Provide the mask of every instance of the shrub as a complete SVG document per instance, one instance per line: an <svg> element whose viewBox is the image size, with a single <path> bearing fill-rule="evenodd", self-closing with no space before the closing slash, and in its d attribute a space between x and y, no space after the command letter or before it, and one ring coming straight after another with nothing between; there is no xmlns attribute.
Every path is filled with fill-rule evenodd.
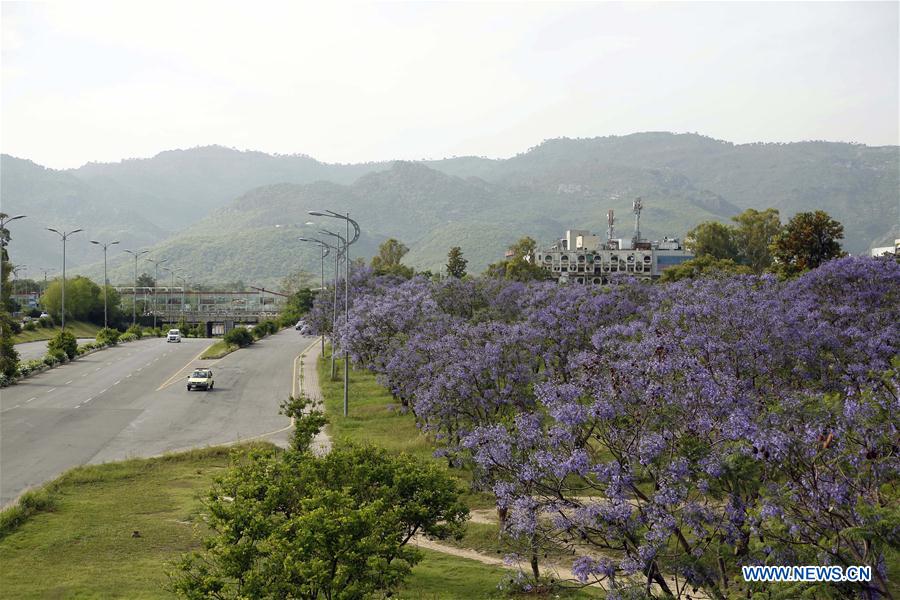
<svg viewBox="0 0 900 600"><path fill-rule="evenodd" d="M29 310L25 313L30 317L36 319L41 316L41 310L34 308Z"/></svg>
<svg viewBox="0 0 900 600"><path fill-rule="evenodd" d="M29 375L31 371L30 367L26 364L20 364L17 369L17 376L21 377L25 377Z"/></svg>
<svg viewBox="0 0 900 600"><path fill-rule="evenodd" d="M49 352L45 355L42 362L48 366L52 367L66 360L66 354L61 351L56 351L52 352Z"/></svg>
<svg viewBox="0 0 900 600"><path fill-rule="evenodd" d="M45 328L49 328L53 326L53 323L52 318L48 317L42 317L38 319L40 326Z"/></svg>
<svg viewBox="0 0 900 600"><path fill-rule="evenodd" d="M77 340L73 334L66 330L62 330L55 335L48 343L48 353L54 353L55 351L59 351L65 354L70 359L75 358L77 351Z"/></svg>
<svg viewBox="0 0 900 600"><path fill-rule="evenodd" d="M268 334L268 329L262 322L252 329L252 333L256 339L261 339Z"/></svg>
<svg viewBox="0 0 900 600"><path fill-rule="evenodd" d="M29 331L33 331L37 329L37 323L33 321L28 321L30 322L25 323L23 327L24 330Z"/></svg>
<svg viewBox="0 0 900 600"><path fill-rule="evenodd" d="M9 324L10 329L11 329L14 334L18 334L21 333L22 328L20 323L18 321L12 320L11 320Z"/></svg>
<svg viewBox="0 0 900 600"><path fill-rule="evenodd" d="M234 344L240 347L244 347L253 343L254 339L252 334L244 327L236 327L224 335L224 341L229 344Z"/></svg>
<svg viewBox="0 0 900 600"><path fill-rule="evenodd" d="M136 339L140 339L143 334L143 328L139 325L135 324L127 328L126 335L133 335ZM120 341L124 341L122 337L119 337Z"/></svg>
<svg viewBox="0 0 900 600"><path fill-rule="evenodd" d="M107 327L100 330L96 337L96 342L101 345L114 345L118 343L121 333L116 329Z"/></svg>
<svg viewBox="0 0 900 600"><path fill-rule="evenodd" d="M139 336L131 332L127 332L119 337L119 342L124 343L134 341L139 339Z"/></svg>
<svg viewBox="0 0 900 600"><path fill-rule="evenodd" d="M0 373L0 387L7 387L11 382L12 381L6 374Z"/></svg>

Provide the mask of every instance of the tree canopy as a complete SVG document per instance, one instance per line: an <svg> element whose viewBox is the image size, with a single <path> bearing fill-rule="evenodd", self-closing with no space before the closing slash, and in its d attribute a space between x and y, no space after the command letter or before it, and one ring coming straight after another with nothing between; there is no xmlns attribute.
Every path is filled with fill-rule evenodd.
<svg viewBox="0 0 900 600"><path fill-rule="evenodd" d="M774 240L772 244L772 252L779 272L786 276L792 276L816 268L826 261L844 255L838 240L843 239L843 225L832 218L824 211L801 212L793 217Z"/></svg>
<svg viewBox="0 0 900 600"><path fill-rule="evenodd" d="M401 264L402 258L409 252L409 248L401 242L392 237L381 244L377 255L372 258L371 265L374 271L380 275L396 275L407 279L413 276L414 271L411 267Z"/></svg>

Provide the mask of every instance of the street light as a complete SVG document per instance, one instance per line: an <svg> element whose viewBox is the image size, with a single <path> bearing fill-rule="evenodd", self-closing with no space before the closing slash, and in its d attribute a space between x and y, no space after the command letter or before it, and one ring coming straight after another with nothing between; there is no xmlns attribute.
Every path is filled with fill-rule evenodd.
<svg viewBox="0 0 900 600"><path fill-rule="evenodd" d="M181 322L184 323L185 321L184 317L185 295L186 281L185 277L179 275L177 278L181 281L182 286L181 295L181 304L180 308L181 318Z"/></svg>
<svg viewBox="0 0 900 600"><path fill-rule="evenodd" d="M107 317L107 288L109 284L107 272L107 250L109 246L119 244L119 241L113 241L105 244L91 239L90 243L103 247L104 257L104 328L108 328Z"/></svg>
<svg viewBox="0 0 900 600"><path fill-rule="evenodd" d="M350 246L357 241L360 235L360 229L358 223L347 215L342 215L333 211L328 210L324 211L309 211L309 215L335 218L345 220L346 224L346 238L344 238L345 280L345 326L349 321L350 253ZM344 416L348 416L349 392L349 354L345 347L344 354ZM350 240L350 226L352 225L354 229L354 236ZM331 232L326 232L330 235L334 235L340 238Z"/></svg>
<svg viewBox="0 0 900 600"><path fill-rule="evenodd" d="M136 290L137 286L137 265L139 257L149 252L149 250L140 251L140 252L133 250L126 249L125 252L131 254L134 258L134 283L132 300L133 310L133 326L136 326L136 306L137 294Z"/></svg>
<svg viewBox="0 0 900 600"><path fill-rule="evenodd" d="M172 283L168 290L166 297L166 314L168 315L171 305L172 290L175 286L176 275L179 271L179 269L172 267L173 268L164 267L163 270L171 273L172 279Z"/></svg>
<svg viewBox="0 0 900 600"><path fill-rule="evenodd" d="M317 239L299 237L298 240L305 242L315 243L320 246L321 252L321 289L323 292L325 288L324 279L324 264L325 258L330 252L331 246ZM324 357L324 334L321 337L321 352Z"/></svg>
<svg viewBox="0 0 900 600"><path fill-rule="evenodd" d="M66 242L68 237L83 230L79 228L69 232L61 232L53 228L47 228L47 230L55 233L61 237L63 248L63 266L62 277L61 300L61 330L65 331L65 293L66 271Z"/></svg>
<svg viewBox="0 0 900 600"><path fill-rule="evenodd" d="M148 258L147 261L155 264L156 269L155 272L155 277L153 295L153 304L154 308L153 313L154 317L153 326L155 330L157 326L157 311L158 307L157 290L159 279L159 271L160 265L168 261L168 259L157 260Z"/></svg>

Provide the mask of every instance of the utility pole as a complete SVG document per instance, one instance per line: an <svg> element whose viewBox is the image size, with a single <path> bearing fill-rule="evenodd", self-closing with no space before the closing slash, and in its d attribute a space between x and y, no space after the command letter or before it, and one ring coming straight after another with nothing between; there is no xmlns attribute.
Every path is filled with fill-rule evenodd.
<svg viewBox="0 0 900 600"><path fill-rule="evenodd" d="M133 316L133 321L132 326L136 326L136 312L137 290L137 265L139 257L149 252L149 250L139 251L125 249L125 252L131 254L134 258L134 283L132 300Z"/></svg>
<svg viewBox="0 0 900 600"><path fill-rule="evenodd" d="M66 273L66 242L68 237L73 234L83 231L81 228L68 232L61 232L52 228L48 228L46 229L59 235L61 238L63 246L63 267L62 276L61 299L61 331L65 331L65 295Z"/></svg>
<svg viewBox="0 0 900 600"><path fill-rule="evenodd" d="M153 315L154 319L153 324L155 330L157 327L157 315L158 307L157 290L159 282L159 269L161 264L165 263L168 259L157 260L148 258L147 261L155 264L155 277L153 293L153 307L154 305Z"/></svg>
<svg viewBox="0 0 900 600"><path fill-rule="evenodd" d="M104 284L103 288L104 296L104 328L108 328L107 313L107 289L109 285L107 270L107 246L119 244L119 241L113 241L105 244L97 241L91 240L90 243L103 247L104 257Z"/></svg>

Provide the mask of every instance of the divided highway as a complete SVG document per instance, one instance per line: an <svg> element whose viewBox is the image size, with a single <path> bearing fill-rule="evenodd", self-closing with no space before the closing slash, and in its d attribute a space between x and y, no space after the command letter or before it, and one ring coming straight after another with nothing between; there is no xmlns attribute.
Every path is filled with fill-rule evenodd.
<svg viewBox="0 0 900 600"><path fill-rule="evenodd" d="M103 350L33 377L0 391L0 506L5 506L28 488L36 486L77 465L157 455L165 452L230 442L285 431L291 421L278 413L280 403L291 394L296 383L295 357L315 340L287 329L216 361L200 361L199 354L209 345L210 339L185 339L179 344L170 344L160 338L138 341ZM194 366L208 366L214 371L215 387L211 392L186 391L186 378Z"/></svg>

